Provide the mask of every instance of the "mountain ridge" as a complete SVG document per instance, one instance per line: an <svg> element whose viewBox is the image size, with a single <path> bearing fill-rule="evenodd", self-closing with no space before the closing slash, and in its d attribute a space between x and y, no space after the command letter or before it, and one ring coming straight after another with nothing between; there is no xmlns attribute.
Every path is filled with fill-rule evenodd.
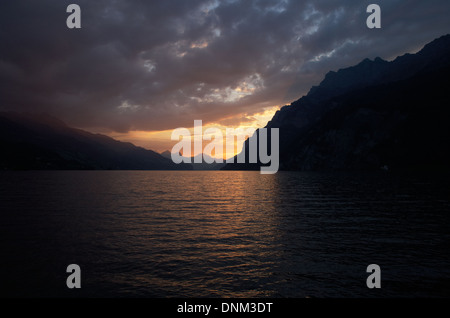
<svg viewBox="0 0 450 318"><path fill-rule="evenodd" d="M138 147L130 143L118 141L105 135L95 134L79 129L70 127L60 120L47 114L40 114L9 112L0 112L0 143L3 155L0 159L0 169L5 170L181 170L191 170L191 166L183 165L177 165L153 151Z"/></svg>
<svg viewBox="0 0 450 318"><path fill-rule="evenodd" d="M334 170L377 169L381 166L391 166L399 169L403 167L421 165L414 159L412 141L408 139L406 132L417 138L423 139L413 132L418 129L424 129L424 135L430 140L448 141L450 133L440 118L450 119L446 105L450 105L450 98L445 92L449 84L448 75L450 64L450 35L445 35L427 44L417 54L405 54L389 62L378 58L373 60L365 59L356 65L327 74L319 86L312 87L308 94L279 110L264 128L280 128L280 170ZM260 164L228 164L224 170L250 170L259 169ZM435 161L421 157L421 164L425 166L441 165L448 158L438 153ZM430 135L425 128L431 131L435 129L434 120L442 131L441 135ZM358 129L363 131L368 136L365 141L359 141ZM390 138L398 138L397 146L386 146ZM421 115L427 120L427 128L419 124ZM397 159L388 156L388 152L399 154ZM429 110L436 116L431 119ZM408 121L417 123L415 128ZM243 145L248 150L248 141ZM366 153L357 153L364 148ZM391 105L388 110L383 105ZM391 127L387 127L384 123L390 123ZM336 144L340 144L340 149L336 149ZM400 152L395 147L403 148ZM367 118L362 117L365 111ZM432 100L432 96L440 98ZM407 154L413 156L408 159Z"/></svg>
<svg viewBox="0 0 450 318"><path fill-rule="evenodd" d="M219 170L225 166L225 163L217 163L215 162L211 164L207 162L209 162L213 161L213 158L203 153L189 158L191 162L190 164L193 168L193 170L207 171L212 170ZM166 158L172 160L171 157L171 152L167 150L163 152L162 151L161 155ZM198 160L201 155L201 162L197 163ZM185 157L186 159L189 157ZM204 159L207 158L207 160Z"/></svg>

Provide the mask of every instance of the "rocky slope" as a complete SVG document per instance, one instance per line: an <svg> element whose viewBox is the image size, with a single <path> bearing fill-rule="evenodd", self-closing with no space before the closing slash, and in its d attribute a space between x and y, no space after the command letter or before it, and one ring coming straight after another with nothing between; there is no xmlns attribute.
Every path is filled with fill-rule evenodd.
<svg viewBox="0 0 450 318"><path fill-rule="evenodd" d="M384 168L399 169L439 169L450 166L449 148L450 134L450 95L448 91L450 82L448 76L450 69L450 35L446 35L428 44L418 54L407 54L389 62L378 58L372 61L367 59L356 66L328 73L320 85L312 88L308 94L277 112L266 128L280 128L280 169L289 170L368 170ZM224 169L259 169L259 165L228 164Z"/></svg>
<svg viewBox="0 0 450 318"><path fill-rule="evenodd" d="M81 130L69 127L59 120L45 114L21 114L3 111L0 115L0 146L2 150L0 158L0 170L76 170L80 169L99 170L176 170L183 169L192 170L191 165L176 165L171 161L152 151L137 147L130 143L121 142L100 134L94 134Z"/></svg>

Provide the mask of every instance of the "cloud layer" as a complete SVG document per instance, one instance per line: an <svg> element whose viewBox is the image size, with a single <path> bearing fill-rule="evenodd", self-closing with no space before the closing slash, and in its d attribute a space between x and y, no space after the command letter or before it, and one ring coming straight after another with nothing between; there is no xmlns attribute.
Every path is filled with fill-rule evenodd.
<svg viewBox="0 0 450 318"><path fill-rule="evenodd" d="M292 102L306 93L312 85L317 85L328 70L335 70L357 63L366 57L373 58L377 56L388 59L404 53L418 50L426 43L450 31L450 2L446 0L380 0L376 2L382 7L382 30L371 30L366 27L366 8L372 1L222 0L168 0L162 1L88 0L55 0L23 1L0 2L0 109L5 110L49 112L73 125L85 128L105 128L120 132L135 130L148 131L163 130L192 125L194 119L202 119L204 123L248 121L251 116L268 108ZM66 7L75 1L82 9L82 29L71 30L66 27Z"/></svg>

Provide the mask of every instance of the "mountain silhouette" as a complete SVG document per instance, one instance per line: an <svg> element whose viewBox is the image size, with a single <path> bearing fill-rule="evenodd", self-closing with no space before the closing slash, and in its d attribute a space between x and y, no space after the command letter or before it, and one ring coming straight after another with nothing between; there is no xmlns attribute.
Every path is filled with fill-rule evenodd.
<svg viewBox="0 0 450 318"><path fill-rule="evenodd" d="M448 168L450 164L449 148L450 142L450 95L448 91L450 68L450 35L446 35L428 44L416 54L405 54L390 62L377 58L373 60L366 59L357 65L334 72L329 72L319 86L311 88L307 95L278 111L265 128L280 128L280 170L370 170L383 168L402 169L437 169ZM248 170L259 169L260 164L235 164L226 165L225 170ZM248 151L248 141L243 145Z"/></svg>
<svg viewBox="0 0 450 318"><path fill-rule="evenodd" d="M45 114L22 114L11 112L0 112L0 145L2 149L2 155L0 159L0 169L5 170L177 170L181 169L192 170L191 165L177 165L153 151L138 147L130 143L122 142L101 134L94 134L67 126L64 122Z"/></svg>
<svg viewBox="0 0 450 318"><path fill-rule="evenodd" d="M190 158L191 164L193 170L219 170L225 166L225 163L215 163L210 164L206 162L205 158L208 158L208 162L213 161L211 157L205 154L200 154ZM172 161L171 156L171 152L167 150L163 152L160 155ZM201 158L202 163L197 163L195 162L200 156Z"/></svg>

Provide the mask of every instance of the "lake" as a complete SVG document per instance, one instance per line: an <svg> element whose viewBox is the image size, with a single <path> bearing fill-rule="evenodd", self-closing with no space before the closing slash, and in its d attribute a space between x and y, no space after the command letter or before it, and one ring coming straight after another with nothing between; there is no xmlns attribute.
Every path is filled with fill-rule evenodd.
<svg viewBox="0 0 450 318"><path fill-rule="evenodd" d="M450 212L448 176L436 174L402 175L382 171L375 173L326 173L280 172L274 175L262 175L258 172L232 171L30 171L0 173L0 235L1 241L0 288L2 297L244 297L248 298L361 297L450 297ZM78 264L81 269L82 289L71 290L66 287L66 269L69 264ZM372 263L381 267L381 289L370 289L366 286L367 268Z"/></svg>

